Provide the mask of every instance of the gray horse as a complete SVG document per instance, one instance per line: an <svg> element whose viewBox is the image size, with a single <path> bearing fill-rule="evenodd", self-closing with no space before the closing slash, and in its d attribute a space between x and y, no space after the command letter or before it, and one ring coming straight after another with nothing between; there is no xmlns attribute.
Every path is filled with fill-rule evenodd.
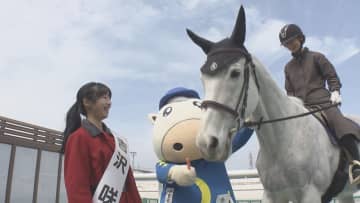
<svg viewBox="0 0 360 203"><path fill-rule="evenodd" d="M200 37L191 31L187 30L189 36L207 55L207 60L201 70L201 77L205 91L205 97L202 106L204 110L203 124L197 139L197 144L204 156L209 160L225 160L231 153L231 141L235 131L250 121L268 120L301 114L308 112L300 100L287 96L283 90L279 87L265 68L255 57L251 56L244 46L245 34L245 14L241 6L232 36L215 43ZM294 119L257 126L256 132L260 147L256 165L264 188L263 203L283 203L287 202L300 203L320 203L322 196L328 188L336 171L340 158L340 149L329 141L327 131L314 116L310 115ZM348 184L346 189L337 197L341 203L350 203L354 202L352 195L356 188Z"/></svg>

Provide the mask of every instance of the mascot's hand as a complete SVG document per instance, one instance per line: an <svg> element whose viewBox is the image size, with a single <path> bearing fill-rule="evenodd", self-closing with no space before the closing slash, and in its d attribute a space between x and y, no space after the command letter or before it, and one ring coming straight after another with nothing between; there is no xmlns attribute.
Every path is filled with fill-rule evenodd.
<svg viewBox="0 0 360 203"><path fill-rule="evenodd" d="M332 104L334 104L341 103L342 99L340 94L339 91L334 91L332 92L331 93L330 100Z"/></svg>
<svg viewBox="0 0 360 203"><path fill-rule="evenodd" d="M194 184L196 177L196 172L194 167L187 168L189 167L186 165L176 165L172 167L171 168L169 171L169 177L171 181L173 181L180 186L189 186L193 184Z"/></svg>

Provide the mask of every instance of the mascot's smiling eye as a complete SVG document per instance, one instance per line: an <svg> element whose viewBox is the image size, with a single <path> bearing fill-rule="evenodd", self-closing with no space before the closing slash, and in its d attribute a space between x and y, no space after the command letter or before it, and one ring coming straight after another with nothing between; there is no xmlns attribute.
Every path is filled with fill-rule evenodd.
<svg viewBox="0 0 360 203"><path fill-rule="evenodd" d="M179 151L183 149L183 145L180 143L176 143L173 145L173 149L177 151Z"/></svg>
<svg viewBox="0 0 360 203"><path fill-rule="evenodd" d="M201 108L201 102L197 101L195 101L194 100L193 105L198 107Z"/></svg>
<svg viewBox="0 0 360 203"><path fill-rule="evenodd" d="M240 75L240 71L238 70L233 70L230 75L231 78L235 78L234 79L239 77Z"/></svg>
<svg viewBox="0 0 360 203"><path fill-rule="evenodd" d="M171 114L172 110L172 107L166 107L168 108L164 109L163 113L163 117L166 117Z"/></svg>

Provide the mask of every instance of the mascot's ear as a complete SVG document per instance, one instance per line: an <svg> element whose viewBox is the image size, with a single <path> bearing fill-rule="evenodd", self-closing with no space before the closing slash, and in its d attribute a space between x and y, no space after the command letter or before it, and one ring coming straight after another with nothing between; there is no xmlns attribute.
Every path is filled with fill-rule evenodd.
<svg viewBox="0 0 360 203"><path fill-rule="evenodd" d="M148 118L152 124L154 124L156 120L157 116L157 114L153 113L149 114L148 113Z"/></svg>

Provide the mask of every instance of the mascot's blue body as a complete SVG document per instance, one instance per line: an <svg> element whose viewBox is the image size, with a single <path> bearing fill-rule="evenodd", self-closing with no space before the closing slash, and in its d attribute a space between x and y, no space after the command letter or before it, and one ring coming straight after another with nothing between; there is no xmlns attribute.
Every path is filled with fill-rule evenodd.
<svg viewBox="0 0 360 203"><path fill-rule="evenodd" d="M159 113L150 115L150 117L154 125L154 134L153 139L154 149L160 161L156 165L156 172L158 180L163 186L160 203L216 203L225 202L227 203L236 202L224 162L211 162L204 160L195 144L196 136L200 125L201 111L200 107L201 101L196 91L180 87L169 90L165 96L160 100L159 109ZM254 131L247 128L243 128L234 136L232 149L234 153L248 141ZM189 159L189 163L186 163L186 159Z"/></svg>

